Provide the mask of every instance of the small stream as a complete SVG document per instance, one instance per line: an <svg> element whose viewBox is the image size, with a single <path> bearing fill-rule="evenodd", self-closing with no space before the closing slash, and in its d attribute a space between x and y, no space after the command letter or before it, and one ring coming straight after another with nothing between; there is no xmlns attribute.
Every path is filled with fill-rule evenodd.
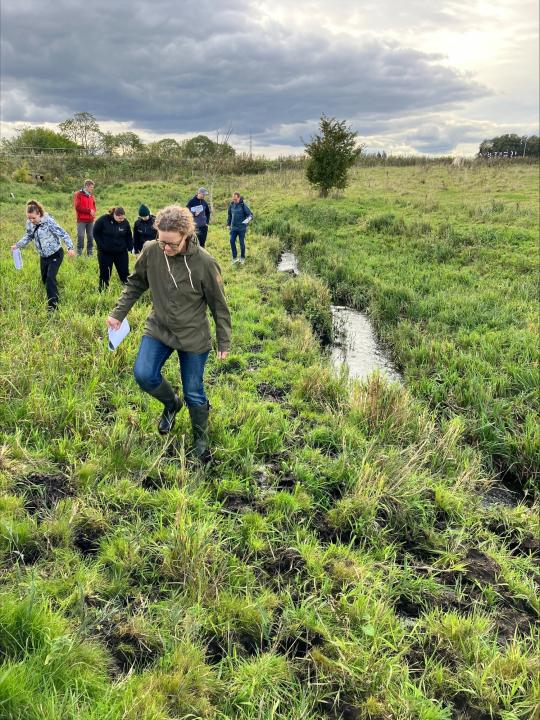
<svg viewBox="0 0 540 720"><path fill-rule="evenodd" d="M402 378L393 366L389 358L377 341L374 329L367 315L348 307L340 306L331 306L333 321L333 342L331 350L331 361L336 370L346 365L350 379L366 379L373 371L378 370L391 381L401 382ZM297 257L291 252L284 252L281 256L277 267L278 271L298 275L300 272Z"/></svg>
<svg viewBox="0 0 540 720"><path fill-rule="evenodd" d="M287 272L291 274L298 275L299 273L298 261L293 252L284 251L280 257L279 262L277 266L277 270L281 272Z"/></svg>
<svg viewBox="0 0 540 720"><path fill-rule="evenodd" d="M334 366L338 369L343 365L347 365L349 377L357 379L365 379L377 369L391 381L402 382L402 378L392 365L391 361L377 341L374 329L368 317L364 314L348 307L331 305L333 320L333 341L331 353L331 359Z"/></svg>

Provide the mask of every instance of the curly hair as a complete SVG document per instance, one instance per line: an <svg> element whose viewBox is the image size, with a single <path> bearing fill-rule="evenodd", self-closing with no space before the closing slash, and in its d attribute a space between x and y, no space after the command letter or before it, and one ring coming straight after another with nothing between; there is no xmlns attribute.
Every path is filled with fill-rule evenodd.
<svg viewBox="0 0 540 720"><path fill-rule="evenodd" d="M155 226L158 230L177 232L184 237L192 236L195 231L195 224L190 210L179 205L170 205L158 211L155 222Z"/></svg>

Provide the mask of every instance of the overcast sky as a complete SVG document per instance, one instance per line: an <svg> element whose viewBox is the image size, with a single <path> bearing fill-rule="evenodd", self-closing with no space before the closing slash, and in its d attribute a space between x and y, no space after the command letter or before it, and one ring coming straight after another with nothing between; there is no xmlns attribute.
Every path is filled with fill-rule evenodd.
<svg viewBox="0 0 540 720"><path fill-rule="evenodd" d="M538 133L538 11L537 0L494 0L487 2L452 0L343 0L339 1L239 0L186 2L182 0L108 0L74 1L1 0L1 127L4 138L26 124L53 127L80 110L95 115L102 128L116 132L133 129L145 140L216 133L232 127L232 142L240 151L248 148L251 133L254 152L272 155L297 153L315 130L321 113L347 120L370 150L409 153L473 153L482 139L505 132Z"/></svg>

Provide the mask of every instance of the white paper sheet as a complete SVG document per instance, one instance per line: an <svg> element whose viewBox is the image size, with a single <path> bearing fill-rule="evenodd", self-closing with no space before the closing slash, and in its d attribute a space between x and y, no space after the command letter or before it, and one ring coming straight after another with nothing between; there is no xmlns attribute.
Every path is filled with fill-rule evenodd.
<svg viewBox="0 0 540 720"><path fill-rule="evenodd" d="M108 333L108 346L111 351L115 350L129 333L130 331L130 327L127 319L124 319L121 324L119 329L115 331L109 328Z"/></svg>
<svg viewBox="0 0 540 720"><path fill-rule="evenodd" d="M20 249L21 248L16 248L12 250L12 253L14 265L16 269L22 269L23 265L23 261L22 256Z"/></svg>
<svg viewBox="0 0 540 720"><path fill-rule="evenodd" d="M253 218L251 217L253 216L250 216L243 221L242 220L242 224L246 224L246 225L250 223Z"/></svg>

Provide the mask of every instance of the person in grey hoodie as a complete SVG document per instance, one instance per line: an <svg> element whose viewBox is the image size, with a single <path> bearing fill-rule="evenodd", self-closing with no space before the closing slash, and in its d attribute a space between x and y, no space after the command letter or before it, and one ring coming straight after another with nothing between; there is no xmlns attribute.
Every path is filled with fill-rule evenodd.
<svg viewBox="0 0 540 720"><path fill-rule="evenodd" d="M45 212L43 205L36 200L29 200L26 204L26 213L27 219L25 236L15 244L11 246L12 250L24 247L33 241L40 258L41 279L46 289L49 311L55 311L58 301L57 273L63 260L64 253L62 246L62 240L68 249L68 256L75 256L73 244L69 235L63 228L59 226L51 215Z"/></svg>
<svg viewBox="0 0 540 720"><path fill-rule="evenodd" d="M163 378L161 371L168 358L176 351L179 357L184 400L189 412L193 431L195 456L204 463L210 459L208 444L208 420L210 406L204 390L203 378L205 365L212 345L207 312L209 307L216 326L218 360L226 358L229 352L231 332L231 317L225 298L219 265L197 242L193 217L189 209L171 205L157 212L155 224L159 238L145 243L119 300L107 319L108 328L117 330L133 305L148 288L152 296L152 310L147 319L143 337L134 367L134 376L141 389L159 400L165 406L158 423L158 432L164 435L171 431L182 403L169 382Z"/></svg>

